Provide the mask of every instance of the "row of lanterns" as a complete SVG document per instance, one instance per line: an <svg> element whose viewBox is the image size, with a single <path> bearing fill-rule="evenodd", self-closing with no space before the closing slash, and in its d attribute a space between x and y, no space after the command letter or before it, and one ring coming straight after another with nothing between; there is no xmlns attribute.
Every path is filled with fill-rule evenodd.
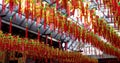
<svg viewBox="0 0 120 63"><path fill-rule="evenodd" d="M46 58L45 59L45 60L50 59L55 59L53 60L57 59L59 61L57 62L72 63L79 63L83 62L87 63L91 62L93 63L97 63L97 59L86 57L88 56L85 56L78 52L72 52L64 51L60 49L57 48L57 49L54 48L49 46L48 44L44 44L43 42L39 42L38 40L34 40L30 39L30 40L26 38L19 38L19 36L13 36L10 34L3 34L1 30L0 32L0 50L3 51L16 51L22 53L27 56L31 56L35 58L34 59ZM23 61L25 59L24 57Z"/></svg>

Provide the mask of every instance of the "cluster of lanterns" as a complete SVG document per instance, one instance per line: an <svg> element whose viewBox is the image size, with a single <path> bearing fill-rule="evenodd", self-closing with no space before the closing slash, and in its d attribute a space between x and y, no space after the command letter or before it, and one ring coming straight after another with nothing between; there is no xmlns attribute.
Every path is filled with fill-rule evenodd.
<svg viewBox="0 0 120 63"><path fill-rule="evenodd" d="M120 1L118 0L110 0L112 1L103 0L104 6L108 7L110 9L109 12L110 14L114 15L113 18L113 20L111 19L112 22L114 19L114 26L118 28L119 31L120 27L120 19L119 21L120 17ZM112 17L111 16L111 18L112 18Z"/></svg>
<svg viewBox="0 0 120 63"><path fill-rule="evenodd" d="M101 36L113 45L118 48L120 48L119 46L120 44L119 45L120 39L119 40L120 37L117 33L114 28L111 28L113 27L109 25L106 23L107 22L102 19L99 19L97 20L96 21L93 25L94 27L94 32L100 36ZM97 17L96 16L96 18L97 18Z"/></svg>
<svg viewBox="0 0 120 63"><path fill-rule="evenodd" d="M44 44L44 42L39 42L38 40L34 40L30 39L30 40L26 38L19 38L19 36L13 36L10 34L3 34L1 30L0 33L0 50L3 51L16 51L21 53L25 55L26 56L30 56L34 58L35 59L45 58L46 62L47 60L48 59L55 60L55 59L59 61L57 62L66 63L78 63L76 62L80 63L83 62L88 63L92 62L93 63L97 63L97 59L91 58L88 57L83 55L80 53L76 52L72 52L64 51L60 49L56 48L58 49L52 48L54 47L49 47L49 46L48 44ZM25 59L24 57L23 61Z"/></svg>
<svg viewBox="0 0 120 63"><path fill-rule="evenodd" d="M27 19L31 18L32 19L36 19L37 24L39 24L42 18L44 19L44 27L45 29L47 24L48 25L51 27L50 29L55 31L55 29L58 29L58 33L62 33L64 32L67 34L73 35L76 38L74 39L82 40L83 43L87 42L91 44L104 52L118 57L119 59L120 57L120 49L119 51L120 45L119 47L120 38L116 33L112 27L108 26L104 19L99 19L99 17L94 15L94 10L88 10L88 7L89 3L86 4L86 7L83 2L85 0L56 0L56 5L53 5L51 8L50 5L42 2L42 0L3 0L3 6L2 11L4 11L6 4L9 3L9 8L11 12L14 10L14 6L18 6L18 12L20 17L23 13ZM73 53L59 50L59 49L50 48L48 45L40 44L38 41L30 40L23 39L9 35L5 34L5 35L1 33L1 37L2 35L5 36L0 38L1 49L5 50L5 49L18 51L23 52L27 51L26 55L28 52L33 56L37 56L49 58L54 58L54 60L57 56L60 61L71 62L77 62L77 63L86 61L86 59L91 62L98 62L94 59L90 60L91 59L83 56L79 53ZM104 6L107 5L110 9L110 13L112 14L113 12L114 16L114 22L118 24L118 30L119 28L119 23L120 25L119 18L119 13L120 15L119 9L119 5L108 5L111 4L117 4L118 0L110 0L112 1L103 0L104 4ZM79 20L76 22L71 21L73 20L69 20L66 18L72 15L70 14L74 14L75 9L80 9L79 13L80 16L76 18L80 18L82 20L84 19L86 25L87 24L92 24L92 29L95 31L87 31L87 29L79 26L80 25L77 25ZM63 8L65 9L67 14L63 15L60 14L62 13L58 11L59 7ZM108 44L101 40L100 39L97 35L98 34L99 36L103 36L106 40L112 44ZM28 35L28 29L26 25L26 38ZM89 19L85 19L90 17L90 21L89 23ZM75 58L71 61L70 57L71 58ZM40 31L37 32L39 32L38 36L39 38ZM54 3L54 1L53 0L50 2ZM76 59L76 55L78 56L77 59ZM115 10L117 9L118 11L116 12ZM8 39L3 39L7 37ZM65 58L65 60L61 60L64 58ZM13 46L13 45L17 45L18 46ZM40 54L44 54L45 55L40 55ZM100 4L101 2L101 0L100 0ZM32 52L36 51L35 52L35 53ZM11 28L10 31L11 33ZM84 18L82 18L83 16ZM9 43L6 43L7 42ZM65 54L67 55L64 55Z"/></svg>

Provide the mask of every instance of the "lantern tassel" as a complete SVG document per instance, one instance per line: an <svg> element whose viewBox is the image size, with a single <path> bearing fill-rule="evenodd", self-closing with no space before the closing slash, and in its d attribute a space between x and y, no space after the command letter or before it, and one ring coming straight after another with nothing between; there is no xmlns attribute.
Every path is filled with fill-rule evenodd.
<svg viewBox="0 0 120 63"><path fill-rule="evenodd" d="M38 38L37 36L39 42L40 40L40 30L38 28Z"/></svg>
<svg viewBox="0 0 120 63"><path fill-rule="evenodd" d="M26 26L25 37L28 38L28 23L26 23Z"/></svg>
<svg viewBox="0 0 120 63"><path fill-rule="evenodd" d="M44 10L44 29L46 29L46 10Z"/></svg>
<svg viewBox="0 0 120 63"><path fill-rule="evenodd" d="M46 34L46 44L48 44L48 36Z"/></svg>
<svg viewBox="0 0 120 63"><path fill-rule="evenodd" d="M12 33L12 17L10 17L10 24L9 33Z"/></svg>
<svg viewBox="0 0 120 63"><path fill-rule="evenodd" d="M52 45L52 35L49 37L51 38L50 41L50 45Z"/></svg>
<svg viewBox="0 0 120 63"><path fill-rule="evenodd" d="M1 16L0 19L0 30L1 32L2 23Z"/></svg>

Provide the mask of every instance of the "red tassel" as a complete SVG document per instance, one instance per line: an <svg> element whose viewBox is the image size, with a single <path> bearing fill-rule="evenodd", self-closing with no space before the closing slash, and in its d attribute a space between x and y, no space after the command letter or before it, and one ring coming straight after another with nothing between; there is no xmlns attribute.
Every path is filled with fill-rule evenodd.
<svg viewBox="0 0 120 63"><path fill-rule="evenodd" d="M82 41L83 43L85 38L84 37L85 32L84 34L84 29L82 32Z"/></svg>
<svg viewBox="0 0 120 63"><path fill-rule="evenodd" d="M120 17L120 6L118 6L118 14Z"/></svg>
<svg viewBox="0 0 120 63"><path fill-rule="evenodd" d="M25 35L26 33L25 37L28 38L28 23L26 23L26 28Z"/></svg>
<svg viewBox="0 0 120 63"><path fill-rule="evenodd" d="M9 33L12 33L12 17L10 17L10 24Z"/></svg>
<svg viewBox="0 0 120 63"><path fill-rule="evenodd" d="M108 19L110 15L109 13L110 13L108 8Z"/></svg>
<svg viewBox="0 0 120 63"><path fill-rule="evenodd" d="M77 26L75 26L75 41L77 38L77 34L78 36L77 31Z"/></svg>
<svg viewBox="0 0 120 63"><path fill-rule="evenodd" d="M79 38L79 34L78 31L79 33L78 28L77 26L76 33L76 38Z"/></svg>
<svg viewBox="0 0 120 63"><path fill-rule="evenodd" d="M72 14L73 16L75 12L75 9L73 9Z"/></svg>
<svg viewBox="0 0 120 63"><path fill-rule="evenodd" d="M81 37L81 32L79 28L78 31L79 29L78 34L78 40L80 43L80 37L81 39L80 35Z"/></svg>
<svg viewBox="0 0 120 63"><path fill-rule="evenodd" d="M0 16L0 31L1 29L2 25L2 21Z"/></svg>
<svg viewBox="0 0 120 63"><path fill-rule="evenodd" d="M9 0L10 9L11 13L12 13L14 5L14 1L13 0Z"/></svg>
<svg viewBox="0 0 120 63"><path fill-rule="evenodd" d="M61 48L61 43L59 39L58 44L59 42L59 48Z"/></svg>
<svg viewBox="0 0 120 63"><path fill-rule="evenodd" d="M70 8L68 4L67 7L67 15L70 16Z"/></svg>
<svg viewBox="0 0 120 63"><path fill-rule="evenodd" d="M114 18L114 26L116 29L116 18ZM111 17L111 19L112 19L112 18Z"/></svg>
<svg viewBox="0 0 120 63"><path fill-rule="evenodd" d="M82 2L81 1L82 6L81 4L82 8L82 16L84 16L84 6Z"/></svg>
<svg viewBox="0 0 120 63"><path fill-rule="evenodd" d="M50 41L50 45L52 45L52 35L49 37L51 38Z"/></svg>
<svg viewBox="0 0 120 63"><path fill-rule="evenodd" d="M6 1L2 0L2 13L4 13L6 5L5 6L5 2Z"/></svg>
<svg viewBox="0 0 120 63"><path fill-rule="evenodd" d="M46 44L48 44L48 36L46 34Z"/></svg>
<svg viewBox="0 0 120 63"><path fill-rule="evenodd" d="M46 29L46 9L44 12L44 29Z"/></svg>
<svg viewBox="0 0 120 63"><path fill-rule="evenodd" d="M28 15L28 9L27 8L23 9L25 10L25 15L27 20L29 16Z"/></svg>
<svg viewBox="0 0 120 63"><path fill-rule="evenodd" d="M56 9L57 9L59 4L59 0L56 0Z"/></svg>
<svg viewBox="0 0 120 63"><path fill-rule="evenodd" d="M39 42L40 40L40 30L38 28L38 38L37 36Z"/></svg>
<svg viewBox="0 0 120 63"><path fill-rule="evenodd" d="M67 48L68 42L65 42L65 50L67 50Z"/></svg>
<svg viewBox="0 0 120 63"><path fill-rule="evenodd" d="M112 21L112 13L111 15L111 23Z"/></svg>
<svg viewBox="0 0 120 63"><path fill-rule="evenodd" d="M68 29L67 31L67 26L68 26L66 22L64 25L64 30L67 34Z"/></svg>
<svg viewBox="0 0 120 63"><path fill-rule="evenodd" d="M57 16L54 21L54 32L57 27Z"/></svg>

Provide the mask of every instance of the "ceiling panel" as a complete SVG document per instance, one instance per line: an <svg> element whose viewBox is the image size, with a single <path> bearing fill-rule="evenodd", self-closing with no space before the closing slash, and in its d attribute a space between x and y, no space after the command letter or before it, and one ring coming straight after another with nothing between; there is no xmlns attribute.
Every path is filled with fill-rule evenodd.
<svg viewBox="0 0 120 63"><path fill-rule="evenodd" d="M13 19L13 23L17 25L20 25L25 19L25 17L21 15L21 18L18 13L16 13Z"/></svg>
<svg viewBox="0 0 120 63"><path fill-rule="evenodd" d="M30 27L34 22L30 19L25 19L23 23L20 25L25 28L27 25L29 29Z"/></svg>
<svg viewBox="0 0 120 63"><path fill-rule="evenodd" d="M36 27L36 22L32 21L35 22L31 25L30 30L37 32L37 29L40 28L41 28L42 24L38 24Z"/></svg>
<svg viewBox="0 0 120 63"><path fill-rule="evenodd" d="M7 16L3 17L3 20L10 21L10 17L14 18L13 17L14 14L15 16L15 12L12 12L11 14L10 10L7 14L4 14ZM13 22L13 19L12 20Z"/></svg>

